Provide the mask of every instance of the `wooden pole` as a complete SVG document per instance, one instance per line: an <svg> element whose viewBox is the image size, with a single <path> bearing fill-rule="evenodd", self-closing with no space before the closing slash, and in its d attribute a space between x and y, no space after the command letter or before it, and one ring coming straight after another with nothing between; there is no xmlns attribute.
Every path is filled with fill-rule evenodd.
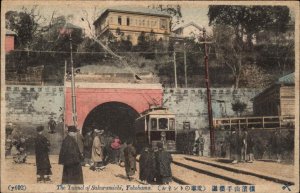
<svg viewBox="0 0 300 193"><path fill-rule="evenodd" d="M187 70L186 57L185 42L184 44L184 63L185 77L185 88L187 88Z"/></svg>
<svg viewBox="0 0 300 193"><path fill-rule="evenodd" d="M214 136L213 119L212 113L211 96L210 89L209 74L208 57L207 49L206 36L206 31L204 27L203 30L204 46L205 58L204 56L205 70L205 79L207 91L207 95L208 113L209 124L210 136L210 147L211 157L214 157L215 153L215 145Z"/></svg>
<svg viewBox="0 0 300 193"><path fill-rule="evenodd" d="M177 88L177 71L176 67L177 69L176 60L176 53L174 49L173 53L174 67L174 74L175 84L175 88Z"/></svg>
<svg viewBox="0 0 300 193"><path fill-rule="evenodd" d="M73 60L72 45L72 37L70 32L70 52L71 68L71 76L72 74L71 82L72 98L72 114L74 126L77 127L77 119L76 102L75 85L74 68Z"/></svg>

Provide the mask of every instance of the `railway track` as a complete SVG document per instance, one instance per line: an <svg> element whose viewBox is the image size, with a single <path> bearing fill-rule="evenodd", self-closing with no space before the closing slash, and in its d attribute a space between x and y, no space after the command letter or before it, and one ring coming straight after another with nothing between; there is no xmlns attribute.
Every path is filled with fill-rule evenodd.
<svg viewBox="0 0 300 193"><path fill-rule="evenodd" d="M173 158L171 167L172 167L173 180L178 184L183 185L218 184L235 185L263 185L278 186L282 186L282 184L294 184L290 181L284 180L266 176L258 175L253 175L253 173L247 172L242 172L239 170L232 168L219 166L218 164L204 162L191 158L187 156L181 157L177 157L176 154Z"/></svg>
<svg viewBox="0 0 300 193"><path fill-rule="evenodd" d="M248 172L242 172L239 170L226 167L221 167L216 164L212 164L205 162L206 163L197 160L186 157L179 158L174 156L173 160L173 164L172 172L178 170L178 168L183 168L180 173L175 174L173 175L180 179L185 179L186 184L191 184L195 185L200 184L225 184L248 185L259 185L282 186L282 184L293 184L293 182L272 177L268 177L267 175L259 175ZM192 171L193 175L194 173L193 178L188 178L186 174L191 174ZM200 180L194 180L196 179L201 179Z"/></svg>

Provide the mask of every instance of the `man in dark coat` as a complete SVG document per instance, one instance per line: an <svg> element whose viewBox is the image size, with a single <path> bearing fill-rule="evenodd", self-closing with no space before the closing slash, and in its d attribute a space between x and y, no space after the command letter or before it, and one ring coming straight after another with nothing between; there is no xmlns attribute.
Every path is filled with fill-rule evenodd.
<svg viewBox="0 0 300 193"><path fill-rule="evenodd" d="M125 163L125 167L127 178L128 176L129 181L130 181L133 179L129 176L133 176L135 174L136 168L136 150L133 145L131 141L129 141L127 146L124 150Z"/></svg>
<svg viewBox="0 0 300 193"><path fill-rule="evenodd" d="M83 184L83 176L81 164L81 154L77 143L75 139L77 130L75 126L69 126L68 129L68 134L63 141L62 144L59 156L59 164L60 164L64 165L63 169L62 184Z"/></svg>
<svg viewBox="0 0 300 193"><path fill-rule="evenodd" d="M151 147L146 147L141 154L140 158L139 171L139 179L143 182L145 182L150 183L154 181L156 168L155 165L155 158L154 153Z"/></svg>
<svg viewBox="0 0 300 193"><path fill-rule="evenodd" d="M88 167L92 165L91 157L92 155L92 150L93 140L92 131L90 131L85 135L84 140L84 150L83 155L84 153L84 158L86 166L88 166Z"/></svg>
<svg viewBox="0 0 300 193"><path fill-rule="evenodd" d="M157 151L155 156L156 160L157 178L157 182L160 183L165 184L169 184L172 180L171 163L173 159L172 158L171 154L163 149L163 144L159 143L158 144L158 151Z"/></svg>
<svg viewBox="0 0 300 193"><path fill-rule="evenodd" d="M38 134L35 140L35 152L36 158L37 176L37 182L50 182L50 175L52 175L51 166L48 153L50 150L50 143L49 141L43 134L44 127L42 126L38 126L36 129Z"/></svg>
<svg viewBox="0 0 300 193"><path fill-rule="evenodd" d="M277 162L281 162L282 156L282 137L280 129L277 129L273 134L272 138L271 139L271 148L272 152L276 155Z"/></svg>

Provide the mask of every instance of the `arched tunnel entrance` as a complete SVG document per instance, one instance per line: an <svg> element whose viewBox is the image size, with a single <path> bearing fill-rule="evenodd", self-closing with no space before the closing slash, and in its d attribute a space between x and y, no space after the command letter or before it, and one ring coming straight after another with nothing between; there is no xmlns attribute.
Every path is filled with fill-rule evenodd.
<svg viewBox="0 0 300 193"><path fill-rule="evenodd" d="M135 119L139 117L139 113L134 109L128 105L120 102L108 102L98 106L91 111L86 118L83 125L82 134L84 135L92 128L99 128L104 130L105 135L120 136L121 141L134 140L135 138L135 130L134 125Z"/></svg>

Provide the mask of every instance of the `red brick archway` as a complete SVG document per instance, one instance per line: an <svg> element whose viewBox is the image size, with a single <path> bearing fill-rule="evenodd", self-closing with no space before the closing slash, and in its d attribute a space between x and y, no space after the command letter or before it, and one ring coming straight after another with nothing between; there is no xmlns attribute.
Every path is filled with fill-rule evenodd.
<svg viewBox="0 0 300 193"><path fill-rule="evenodd" d="M76 95L77 117L77 122L78 128L82 128L84 122L87 116L93 109L102 104L109 102L118 102L126 104L131 107L139 113L140 113L149 108L149 105L162 105L163 93L162 86L159 84L137 84L115 83L83 83L79 82L81 83L76 83ZM72 104L70 83L66 82L65 109L65 124L69 125L73 125L72 114Z"/></svg>

